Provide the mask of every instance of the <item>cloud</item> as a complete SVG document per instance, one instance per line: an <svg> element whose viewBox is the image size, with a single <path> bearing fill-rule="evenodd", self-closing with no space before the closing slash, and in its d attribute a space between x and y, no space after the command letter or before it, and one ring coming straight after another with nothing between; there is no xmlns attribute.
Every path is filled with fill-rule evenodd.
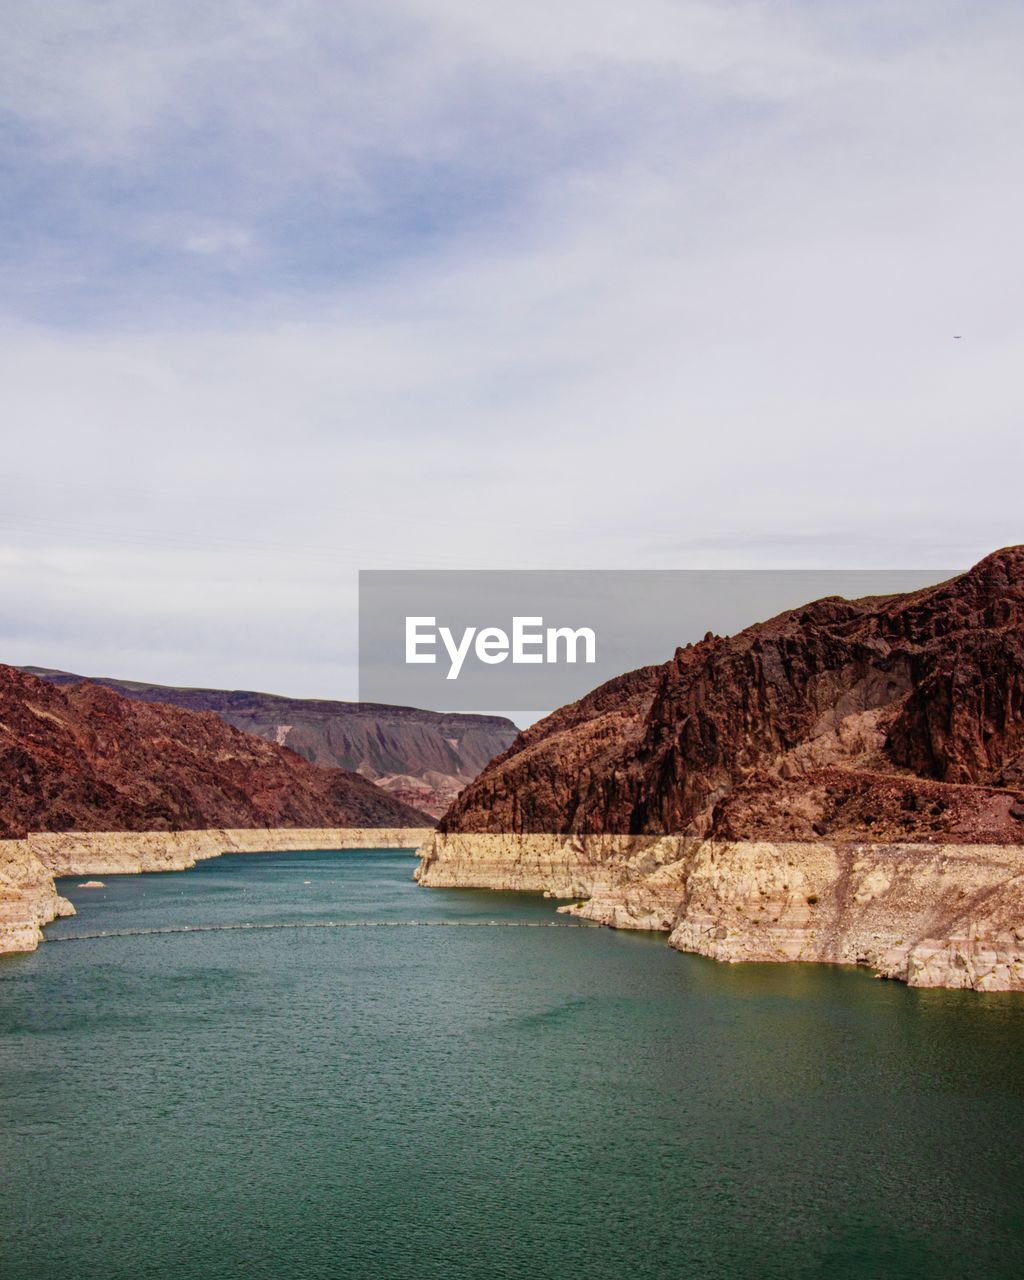
<svg viewBox="0 0 1024 1280"><path fill-rule="evenodd" d="M446 0L355 7L311 3L56 3L21 9L1 65L12 175L0 385L8 498L0 515L0 588L9 607L5 651L23 659L105 668L115 674L212 682L238 662L240 683L347 694L356 567L804 565L955 567L1021 535L1016 520L1022 398L1016 366L1022 327L1013 272L1024 194L1013 160L1023 92L1014 59L1023 18L1016 6L963 4L523 3L500 10Z"/></svg>
<svg viewBox="0 0 1024 1280"><path fill-rule="evenodd" d="M200 232L194 232L186 236L183 246L186 252L204 255L235 255L244 254L252 245L252 234L243 228L235 227L209 228Z"/></svg>

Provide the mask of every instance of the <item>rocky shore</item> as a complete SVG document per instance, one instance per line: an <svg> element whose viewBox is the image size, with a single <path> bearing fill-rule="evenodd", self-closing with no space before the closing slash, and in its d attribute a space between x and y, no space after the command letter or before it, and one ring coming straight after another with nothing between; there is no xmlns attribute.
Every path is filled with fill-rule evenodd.
<svg viewBox="0 0 1024 1280"><path fill-rule="evenodd" d="M59 917L75 914L73 905L57 893L54 878L184 870L201 860L225 854L317 849L418 848L432 832L430 828L348 828L231 829L227 828L169 832L75 832L30 834L24 839L0 840L0 954L33 951L43 939L42 926Z"/></svg>
<svg viewBox="0 0 1024 1280"><path fill-rule="evenodd" d="M710 840L681 836L454 834L431 834L422 848L417 878L425 886L541 891L573 901L559 909L617 928L666 931L670 946L723 961L800 961L866 965L882 977L899 979L912 986L966 988L981 991L1024 991L1024 847L1018 845L906 844Z"/></svg>
<svg viewBox="0 0 1024 1280"><path fill-rule="evenodd" d="M422 851L421 884L540 890L587 901L562 908L615 927L666 930L672 946L725 961L809 961L860 964L914 985L1024 991L1024 545L992 553L964 575L906 595L813 601L725 637L709 633L662 664L623 674L530 726L462 792Z"/></svg>
<svg viewBox="0 0 1024 1280"><path fill-rule="evenodd" d="M0 840L0 954L33 951L42 939L42 926L59 917L75 914L73 905L57 893L52 873L33 852L27 840Z"/></svg>

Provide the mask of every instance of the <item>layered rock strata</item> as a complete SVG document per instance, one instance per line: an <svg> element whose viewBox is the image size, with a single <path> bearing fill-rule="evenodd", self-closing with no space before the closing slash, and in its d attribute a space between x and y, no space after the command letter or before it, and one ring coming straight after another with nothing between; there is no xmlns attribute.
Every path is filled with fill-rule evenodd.
<svg viewBox="0 0 1024 1280"><path fill-rule="evenodd" d="M431 828L370 828L215 829L169 832L72 832L32 834L21 840L0 840L0 953L33 951L42 939L42 927L59 916L74 915L74 906L56 892L54 877L125 874L188 869L198 861L231 853L419 847L431 833Z"/></svg>
<svg viewBox="0 0 1024 1280"><path fill-rule="evenodd" d="M0 953L33 951L42 939L42 927L58 917L75 914L73 905L57 893L52 873L32 851L27 840L0 840Z"/></svg>
<svg viewBox="0 0 1024 1280"><path fill-rule="evenodd" d="M722 841L680 836L453 835L432 835L422 848L418 879L422 885L543 891L575 901L558 909L613 927L665 931L671 946L722 961L807 961L869 966L879 975L922 987L955 987L986 991L1024 991L1024 847L1001 845Z"/></svg>

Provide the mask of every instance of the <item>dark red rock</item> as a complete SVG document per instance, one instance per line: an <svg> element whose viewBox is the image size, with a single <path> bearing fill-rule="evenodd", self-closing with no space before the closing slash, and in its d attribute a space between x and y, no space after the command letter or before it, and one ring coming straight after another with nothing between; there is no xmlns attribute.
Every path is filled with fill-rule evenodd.
<svg viewBox="0 0 1024 1280"><path fill-rule="evenodd" d="M758 838L814 838L818 824L833 838L888 840L942 839L1020 841L1004 790L1024 781L1024 547L995 552L969 572L938 586L901 596L819 600L726 638L712 637L678 650L668 663L622 676L530 728L462 793L442 820L443 830L730 834Z"/></svg>
<svg viewBox="0 0 1024 1280"><path fill-rule="evenodd" d="M90 682L62 688L0 664L0 838L12 838L33 831L181 830L211 828L380 826L421 827L431 824L423 813L391 797L354 772L314 766L290 750L228 726L214 714L131 700Z"/></svg>
<svg viewBox="0 0 1024 1280"><path fill-rule="evenodd" d="M519 731L509 719L497 716L435 712L408 707L317 699L299 699L253 691L171 687L102 677L92 681L134 700L166 703L192 710L212 711L233 727L288 747L314 764L360 772L396 797L439 817L459 792L494 757L510 745ZM85 678L68 672L39 668L22 669L63 687L84 683Z"/></svg>

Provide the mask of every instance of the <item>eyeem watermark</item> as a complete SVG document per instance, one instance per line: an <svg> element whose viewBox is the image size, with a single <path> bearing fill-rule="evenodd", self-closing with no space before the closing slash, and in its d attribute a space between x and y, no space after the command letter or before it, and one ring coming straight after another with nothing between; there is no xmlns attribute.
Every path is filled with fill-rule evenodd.
<svg viewBox="0 0 1024 1280"><path fill-rule="evenodd" d="M471 646L476 657L482 664L495 665L509 660L514 664L577 663L581 645L583 652L582 662L593 665L597 660L597 643L595 631L587 626L575 629L566 626L546 627L542 616L513 616L511 634L496 626L465 627L457 640L453 629L438 625L435 616L407 616L405 620L405 660L407 664L435 664L438 660L437 642L439 638L450 661L446 680L457 680Z"/></svg>
<svg viewBox="0 0 1024 1280"><path fill-rule="evenodd" d="M499 570L372 570L359 574L359 697L361 701L449 712L528 714L533 718L577 699L611 679L642 666L668 662L678 647L701 640L708 631L724 636L824 596L838 595L850 598L913 590L941 580L949 573L894 570L711 571L696 570Z"/></svg>

